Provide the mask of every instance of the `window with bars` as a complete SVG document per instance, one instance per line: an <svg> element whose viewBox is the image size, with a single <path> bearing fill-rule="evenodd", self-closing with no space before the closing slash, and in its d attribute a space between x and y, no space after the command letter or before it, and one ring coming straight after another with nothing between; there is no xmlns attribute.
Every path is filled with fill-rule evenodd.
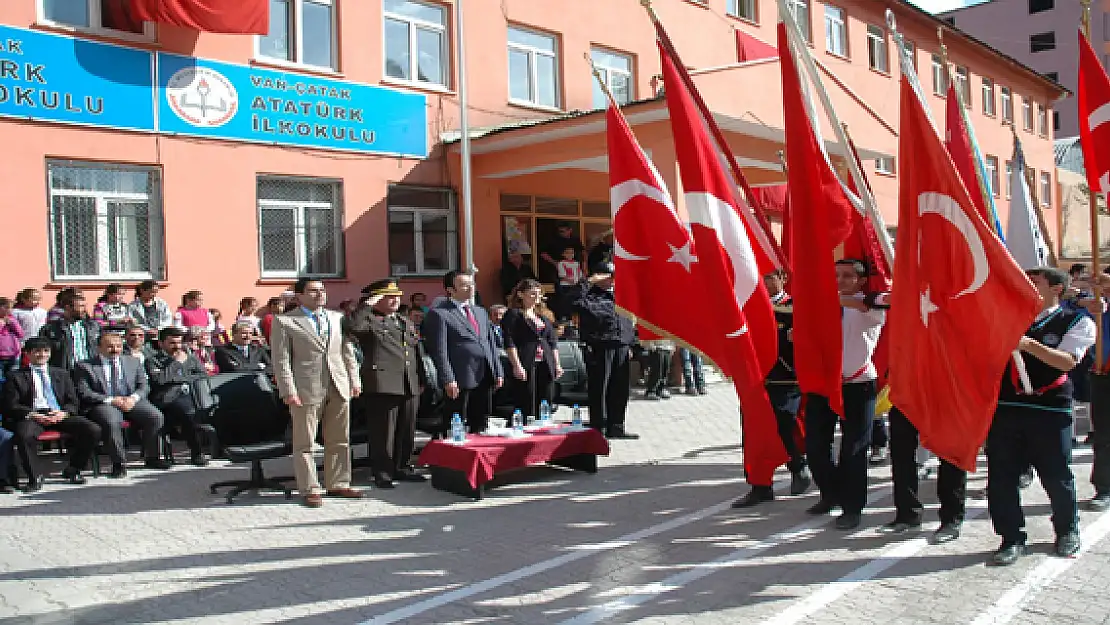
<svg viewBox="0 0 1110 625"><path fill-rule="evenodd" d="M982 84L983 114L992 117L996 115L996 109L995 88L993 80L983 76Z"/></svg>
<svg viewBox="0 0 1110 625"><path fill-rule="evenodd" d="M336 13L333 0L269 0L270 10L269 31L267 35L256 37L256 54L267 59L329 69L337 69L336 22Z"/></svg>
<svg viewBox="0 0 1110 625"><path fill-rule="evenodd" d="M457 249L458 235L454 196L452 189L422 187L403 185L391 185L387 197L387 205L389 225L389 254L391 273L396 276L411 275L441 275L458 267L458 254Z"/></svg>
<svg viewBox="0 0 1110 625"><path fill-rule="evenodd" d="M727 0L726 10L729 15L754 22L757 21L756 10L756 0Z"/></svg>
<svg viewBox="0 0 1110 625"><path fill-rule="evenodd" d="M556 38L551 35L510 25L508 35L509 82L510 101L553 108L557 108L560 104L558 81L558 50Z"/></svg>
<svg viewBox="0 0 1110 625"><path fill-rule="evenodd" d="M341 196L341 182L304 178L282 177L258 177L257 184L261 278L341 277L344 272Z"/></svg>
<svg viewBox="0 0 1110 625"><path fill-rule="evenodd" d="M1000 91L1001 111L1003 120L1012 123L1014 120L1014 115L1011 88L1003 86L998 90Z"/></svg>
<svg viewBox="0 0 1110 625"><path fill-rule="evenodd" d="M886 33L884 29L880 27L872 25L867 26L868 49L869 65L871 69L884 73L889 73L889 58Z"/></svg>
<svg viewBox="0 0 1110 625"><path fill-rule="evenodd" d="M848 58L848 39L845 9L830 5L826 5L824 11L824 20L826 40L826 48L829 53Z"/></svg>
<svg viewBox="0 0 1110 625"><path fill-rule="evenodd" d="M633 60L630 56L594 46L591 50L591 59L617 104L626 104L634 100ZM606 98L596 80L592 80L593 88L593 103L596 108L603 108L607 107Z"/></svg>
<svg viewBox="0 0 1110 625"><path fill-rule="evenodd" d="M385 0L384 8L385 56L385 72L388 77L400 80L443 86L448 86L447 10L445 6L412 0Z"/></svg>
<svg viewBox="0 0 1110 625"><path fill-rule="evenodd" d="M57 280L134 280L163 278L163 229L160 172L157 168L68 161L49 161L47 165L52 276Z"/></svg>
<svg viewBox="0 0 1110 625"><path fill-rule="evenodd" d="M42 24L64 27L125 39L152 40L155 34L153 23L135 20L131 15L130 0L36 0L37 21Z"/></svg>

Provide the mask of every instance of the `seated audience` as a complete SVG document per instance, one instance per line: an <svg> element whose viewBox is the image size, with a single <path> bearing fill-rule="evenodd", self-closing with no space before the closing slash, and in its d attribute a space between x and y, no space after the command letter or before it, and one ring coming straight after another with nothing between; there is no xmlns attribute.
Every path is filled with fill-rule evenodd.
<svg viewBox="0 0 1110 625"><path fill-rule="evenodd" d="M124 419L142 432L144 468L164 470L172 466L159 458L159 435L164 423L164 416L147 398L150 389L146 372L138 359L122 354L123 344L120 334L108 332L100 336L97 355L90 360L79 364L75 373L76 388L81 407L91 421L99 424L108 454L112 461L112 470L108 477L117 478L126 476L126 448L122 425Z"/></svg>
<svg viewBox="0 0 1110 625"><path fill-rule="evenodd" d="M21 354L24 335L23 327L11 313L11 299L4 297L0 297L0 383L4 380L10 370L18 366Z"/></svg>
<svg viewBox="0 0 1110 625"><path fill-rule="evenodd" d="M159 330L173 324L173 316L166 301L158 297L159 285L153 280L144 280L137 285L135 291L135 298L131 303L128 308L132 320L144 329L149 338L156 336Z"/></svg>
<svg viewBox="0 0 1110 625"><path fill-rule="evenodd" d="M227 372L258 371L271 372L271 363L269 351L264 347L253 342L253 327L249 322L239 321L232 328L232 339L231 344L215 348L215 359L220 371Z"/></svg>
<svg viewBox="0 0 1110 625"><path fill-rule="evenodd" d="M64 307L62 301L70 295L80 291L75 287L65 287L58 292L55 296L55 304L47 313L46 322L57 320L64 316Z"/></svg>
<svg viewBox="0 0 1110 625"><path fill-rule="evenodd" d="M39 334L47 319L47 310L41 307L41 293L38 289L26 288L17 293L12 313L24 330L24 341Z"/></svg>
<svg viewBox="0 0 1110 625"><path fill-rule="evenodd" d="M122 332L129 324L131 320L128 306L124 301L125 294L123 285L117 284L109 284L93 309L93 319L103 328L111 328Z"/></svg>
<svg viewBox="0 0 1110 625"><path fill-rule="evenodd" d="M86 301L83 293L74 289L66 289L58 300L63 310L62 316L47 322L40 334L51 342L51 365L73 371L78 363L88 360L96 354L101 327L94 321L88 318Z"/></svg>
<svg viewBox="0 0 1110 625"><path fill-rule="evenodd" d="M239 305L239 309L235 321L237 323L241 321L247 322L251 324L256 334L260 334L260 330L259 326L260 320L254 313L258 307L258 299L249 296L241 299Z"/></svg>
<svg viewBox="0 0 1110 625"><path fill-rule="evenodd" d="M211 331L215 329L215 325L211 312L203 306L203 293L198 290L192 290L185 293L182 297L182 303L174 315L174 325L180 328L185 329L199 326Z"/></svg>
<svg viewBox="0 0 1110 625"><path fill-rule="evenodd" d="M230 335L227 327L222 324L222 313L217 309L212 308L210 311L213 321L214 326L210 334L212 345L216 346L227 345L230 341Z"/></svg>
<svg viewBox="0 0 1110 625"><path fill-rule="evenodd" d="M284 312L285 303L281 297L274 297L269 299L259 324L262 336L268 343L270 340L272 327L274 316Z"/></svg>
<svg viewBox="0 0 1110 625"><path fill-rule="evenodd" d="M124 354L137 358L142 363L155 351L146 340L146 334L142 327L132 323L127 329L125 336Z"/></svg>
<svg viewBox="0 0 1110 625"><path fill-rule="evenodd" d="M165 414L165 428L179 428L190 450L192 465L207 466L209 459L202 451L197 430L198 418L192 383L208 376L204 366L196 356L185 349L184 342L186 333L179 328L171 326L163 329L159 334L160 349L146 360L145 367L150 383L150 402ZM208 336L202 327L200 336Z"/></svg>
<svg viewBox="0 0 1110 625"><path fill-rule="evenodd" d="M33 492L41 489L44 466L39 456L38 436L49 430L61 432L67 435L68 465L62 472L63 477L72 484L84 484L86 479L80 474L85 468L101 436L101 428L94 422L78 414L78 397L70 373L64 369L50 366L51 342L41 337L31 337L25 345L30 363L30 367L14 370L4 387L2 407L6 424L14 431L24 471L28 477L25 492ZM10 464L10 446L0 433L0 472Z"/></svg>
<svg viewBox="0 0 1110 625"><path fill-rule="evenodd" d="M219 374L220 370L216 361L210 332L199 326L194 326L183 333L184 341L187 352L195 357L202 365L207 375Z"/></svg>

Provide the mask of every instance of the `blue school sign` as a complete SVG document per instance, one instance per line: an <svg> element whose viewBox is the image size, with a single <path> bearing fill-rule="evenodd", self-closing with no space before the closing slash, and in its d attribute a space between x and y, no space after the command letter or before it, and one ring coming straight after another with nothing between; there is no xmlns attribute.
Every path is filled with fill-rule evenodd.
<svg viewBox="0 0 1110 625"><path fill-rule="evenodd" d="M349 150L425 158L428 152L426 96L341 81L159 53L159 124L161 132L306 147Z"/></svg>

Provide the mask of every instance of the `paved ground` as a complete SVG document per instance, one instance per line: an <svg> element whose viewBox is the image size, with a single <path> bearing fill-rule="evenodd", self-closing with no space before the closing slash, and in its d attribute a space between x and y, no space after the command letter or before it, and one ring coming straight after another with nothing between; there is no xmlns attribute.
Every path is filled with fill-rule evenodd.
<svg viewBox="0 0 1110 625"><path fill-rule="evenodd" d="M158 476L136 469L125 481L97 480L82 488L53 483L35 496L0 496L0 623L382 623L650 623L654 624L821 623L1110 623L1110 602L1104 591L1110 568L1110 517L1083 513L1085 550L1078 559L1064 560L1048 556L1052 537L1045 496L1038 485L1026 490L1034 555L1005 570L985 567L984 561L998 544L985 517L982 475L971 477L971 515L962 540L943 546L928 546L924 534L892 538L874 530L892 516L888 467L872 468L872 497L862 530L846 533L831 528L831 517L809 518L802 511L815 500L815 492L739 513L727 504L742 492L735 399L729 389L716 385L708 397L633 403L629 427L645 435L641 441L616 441L600 473L593 476L542 468L523 471L480 502L465 501L422 484L372 492L366 501L329 502L321 510L309 510L275 496L247 497L231 507L206 491L208 482L243 476L245 469L219 463L204 469L182 467ZM1088 496L1089 450L1079 450L1075 466L1083 498ZM287 460L266 466L274 475L290 473Z"/></svg>

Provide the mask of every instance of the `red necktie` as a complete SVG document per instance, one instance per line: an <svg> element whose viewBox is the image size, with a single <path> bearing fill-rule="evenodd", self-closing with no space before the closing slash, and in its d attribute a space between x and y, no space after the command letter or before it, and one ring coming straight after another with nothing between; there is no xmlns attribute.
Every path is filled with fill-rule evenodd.
<svg viewBox="0 0 1110 625"><path fill-rule="evenodd" d="M463 308L466 315L469 323L476 334L480 335L479 326L478 322L469 305L464 305Z"/></svg>

